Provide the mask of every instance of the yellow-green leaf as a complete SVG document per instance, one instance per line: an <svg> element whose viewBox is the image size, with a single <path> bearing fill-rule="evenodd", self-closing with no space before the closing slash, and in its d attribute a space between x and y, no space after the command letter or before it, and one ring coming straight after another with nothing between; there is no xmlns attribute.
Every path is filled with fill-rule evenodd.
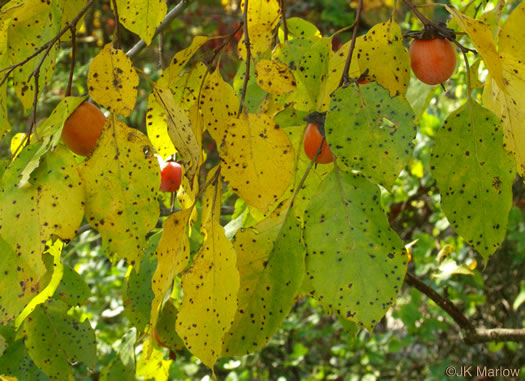
<svg viewBox="0 0 525 381"><path fill-rule="evenodd" d="M403 39L400 26L396 22L389 21L373 26L364 37L357 51L357 56L359 59L359 66L362 72L368 70L368 77L372 80L377 82L390 91L390 96L405 94L410 80L410 61L408 53L403 44Z"/></svg>
<svg viewBox="0 0 525 381"><path fill-rule="evenodd" d="M264 114L250 114L239 119L231 118L224 142L219 149L222 163L221 173L234 191L249 204L265 211L281 197L286 190L292 177L294 168L294 151L289 139L285 132L268 116Z"/></svg>
<svg viewBox="0 0 525 381"><path fill-rule="evenodd" d="M74 237L83 217L84 205L84 191L77 169L76 161L71 153L64 146L46 154L38 169L34 171L29 182L23 188L17 185L20 174L39 147L36 143L26 147L3 174L0 196L0 237L3 243L4 259L0 261L2 274L7 275L0 278L0 284L6 292L13 293L10 298L0 299L1 321L5 323L15 317L25 306L45 285L40 283L45 273L45 268L41 258L47 240L53 235L68 241Z"/></svg>
<svg viewBox="0 0 525 381"><path fill-rule="evenodd" d="M130 60L122 50L117 50L112 47L112 43L108 43L93 60L90 66L88 76L88 84L89 94L94 101L111 111L123 116L129 116L133 110L135 105L137 94L137 88L139 80L138 76Z"/></svg>
<svg viewBox="0 0 525 381"><path fill-rule="evenodd" d="M286 94L296 89L295 77L289 69L287 65L278 61L275 61L263 59L256 63L255 70L257 78L257 82L261 88L271 94L280 94L278 95Z"/></svg>
<svg viewBox="0 0 525 381"><path fill-rule="evenodd" d="M0 88L0 138L3 138L11 128L8 119L7 107L6 103L7 91L6 93L7 85L7 80ZM9 66L9 58L7 50L8 48L8 35L7 35L9 23L10 20L3 22L0 19L0 68L4 68Z"/></svg>
<svg viewBox="0 0 525 381"><path fill-rule="evenodd" d="M239 287L239 273L236 266L236 254L231 243L225 236L223 227L214 220L211 221L206 228L207 233L205 241L199 251L195 256L193 264L187 272L182 276L182 284L184 296L177 316L176 331L183 340L186 347L208 367L213 369L214 364L221 354L225 335L230 328L234 318L237 307L237 295Z"/></svg>
<svg viewBox="0 0 525 381"><path fill-rule="evenodd" d="M119 259L125 259L137 268L143 255L143 249L146 245L146 235L156 225L160 212L156 195L160 185L159 164L153 153L153 148L147 138L138 130L130 128L118 120L112 113L107 119L104 128L93 153L81 166L81 174L86 190L86 217L91 226L99 231L103 239L103 249L108 258L115 262Z"/></svg>
<svg viewBox="0 0 525 381"><path fill-rule="evenodd" d="M156 29L164 19L167 11L166 0L118 0L116 1L119 17L119 21L129 30L137 34L145 41L147 45L150 45Z"/></svg>
<svg viewBox="0 0 525 381"><path fill-rule="evenodd" d="M503 87L504 81L502 75L502 69L500 60L492 34L490 27L481 21L473 19L470 17L463 14L453 7L446 6L447 10L451 13L458 24L469 37L483 60L491 75L492 75L499 87Z"/></svg>
<svg viewBox="0 0 525 381"><path fill-rule="evenodd" d="M185 209L170 215L164 222L162 236L156 251L157 261L157 267L152 279L152 287L154 294L154 298L151 305L150 327L156 327L159 311L167 291L171 288L174 278L185 269L189 261L189 241L186 233L189 219L193 209Z"/></svg>
<svg viewBox="0 0 525 381"><path fill-rule="evenodd" d="M8 29L8 53L12 64L19 63L34 53L44 44L52 39L60 30L61 21L60 8L56 5L56 0L50 1L37 1L25 2L6 11L6 18L11 18ZM13 78L13 84L17 94L25 109L31 108L34 100L35 87L34 76L29 80L31 73L35 70L46 53L42 52L26 64L14 71ZM56 44L44 60L39 72L39 94L44 89L54 73L57 48Z"/></svg>
<svg viewBox="0 0 525 381"><path fill-rule="evenodd" d="M176 149L181 154L186 176L190 179L193 179L198 167L201 154L201 149L189 119L187 115L175 100L171 91L154 86L153 93L156 101L164 111L168 128L168 134Z"/></svg>
<svg viewBox="0 0 525 381"><path fill-rule="evenodd" d="M169 371L172 361L173 360L165 360L162 350L153 347L151 341L145 341L142 348L142 352L137 362L136 371L137 376L142 376L145 380L167 381L169 377Z"/></svg>

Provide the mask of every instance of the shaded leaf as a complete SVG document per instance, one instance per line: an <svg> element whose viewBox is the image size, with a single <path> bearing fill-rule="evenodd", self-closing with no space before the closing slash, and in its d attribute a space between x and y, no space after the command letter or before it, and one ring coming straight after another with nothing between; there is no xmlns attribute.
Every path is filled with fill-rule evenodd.
<svg viewBox="0 0 525 381"><path fill-rule="evenodd" d="M515 175L513 158L503 150L503 135L500 123L495 115L472 100L449 116L437 133L431 159L431 169L441 193L441 207L454 229L486 259L499 247L505 236L508 217L512 204L512 184Z"/></svg>
<svg viewBox="0 0 525 381"><path fill-rule="evenodd" d="M132 328L124 334L121 340L118 340L113 346L118 354L101 372L100 381L106 381L118 380L121 381L132 381L136 380L135 375L135 347L137 339L137 333L135 328Z"/></svg>
<svg viewBox="0 0 525 381"><path fill-rule="evenodd" d="M255 67L255 71L257 78L257 82L261 88L269 93L283 95L295 90L296 86L294 75L289 70L287 65L278 61L275 61L263 59L263 60L258 61Z"/></svg>

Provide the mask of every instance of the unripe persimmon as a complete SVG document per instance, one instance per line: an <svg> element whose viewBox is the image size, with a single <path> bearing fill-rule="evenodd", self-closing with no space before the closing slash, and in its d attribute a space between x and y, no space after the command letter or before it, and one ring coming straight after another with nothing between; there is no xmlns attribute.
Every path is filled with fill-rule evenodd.
<svg viewBox="0 0 525 381"><path fill-rule="evenodd" d="M417 78L421 81L430 85L434 85L442 83L448 79L454 73L456 62L456 57L455 50L451 43L446 39L440 37L431 39L414 39L409 48L409 54L411 62L411 68Z"/></svg>
<svg viewBox="0 0 525 381"><path fill-rule="evenodd" d="M84 102L71 114L65 123L62 132L62 139L65 144L70 150L79 155L86 156L92 152L101 133L106 119L103 113L94 105L88 102Z"/></svg>

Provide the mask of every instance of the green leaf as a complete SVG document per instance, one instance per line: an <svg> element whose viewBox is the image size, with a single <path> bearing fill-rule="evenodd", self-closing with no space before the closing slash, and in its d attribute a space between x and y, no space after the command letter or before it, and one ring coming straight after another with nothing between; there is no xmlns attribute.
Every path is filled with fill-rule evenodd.
<svg viewBox="0 0 525 381"><path fill-rule="evenodd" d="M125 314L131 322L140 332L144 332L149 321L154 295L152 288L152 283L153 275L157 266L157 260L155 252L162 234L156 233L149 238L147 247L138 272L132 268L127 281L124 298Z"/></svg>
<svg viewBox="0 0 525 381"><path fill-rule="evenodd" d="M337 170L328 175L322 183L317 194L312 197L305 214L304 240L307 248L306 261L306 276L313 288L312 294L327 309L370 330L375 326L393 303L403 282L407 264L406 251L399 237L390 227L386 216L380 204L380 192L377 186L369 182L362 176Z"/></svg>
<svg viewBox="0 0 525 381"><path fill-rule="evenodd" d="M288 32L288 39L291 40L295 38L306 38L314 36L318 37L322 37L321 33L315 25L299 17L291 17L286 20ZM279 41L284 42L284 29L283 25L281 25L278 32Z"/></svg>
<svg viewBox="0 0 525 381"><path fill-rule="evenodd" d="M361 171L364 176L390 190L402 170L409 161L413 148L412 140L416 137L416 127L413 121L414 117L411 107L403 96L391 97L385 89L375 83L371 83L363 86L353 84L339 89L333 94L330 109L326 116L325 129L327 142L338 159L350 168Z"/></svg>
<svg viewBox="0 0 525 381"><path fill-rule="evenodd" d="M93 369L96 363L96 345L95 334L88 320L85 320L81 323L67 313L67 306L59 301L51 301L37 307L29 317L23 323L23 333L26 337L25 342L29 354L37 366L53 379L66 379L73 374L72 364L80 362Z"/></svg>
<svg viewBox="0 0 525 381"><path fill-rule="evenodd" d="M132 328L125 333L121 340L117 341L114 345L114 348L117 352L118 356L111 361L101 372L101 381L110 381L114 380L125 381L132 381L136 380L135 375L135 370L136 366L135 359L135 347L137 339L137 333L135 328Z"/></svg>
<svg viewBox="0 0 525 381"><path fill-rule="evenodd" d="M11 127L8 120L7 103L7 80L0 88L0 138L3 138L9 131ZM8 29L9 23L4 21L0 21L0 68L4 68L10 65L9 57L7 53Z"/></svg>
<svg viewBox="0 0 525 381"><path fill-rule="evenodd" d="M431 158L431 169L441 194L441 207L454 229L486 259L498 248L505 236L508 217L512 204L512 184L515 174L513 158L503 150L503 134L500 122L493 113L471 100L450 115L436 134L435 143Z"/></svg>
<svg viewBox="0 0 525 381"><path fill-rule="evenodd" d="M60 300L70 307L78 306L85 302L91 293L90 289L83 277L76 272L75 270L68 266L63 267L64 272L60 283L55 291L54 298Z"/></svg>
<svg viewBox="0 0 525 381"><path fill-rule="evenodd" d="M237 264L240 275L240 285L238 297L238 308L231 328L225 339L223 355L244 355L255 351L263 347L278 330L294 304L294 298L302 283L304 272L304 249L301 237L301 231L292 211L288 211L289 203L285 203L280 206L268 217L251 228L237 233L234 242L234 247L238 255Z"/></svg>
<svg viewBox="0 0 525 381"><path fill-rule="evenodd" d="M46 381L50 378L37 367L26 351L23 340L18 340L9 344L8 348L0 357L0 374L16 377L20 381Z"/></svg>
<svg viewBox="0 0 525 381"><path fill-rule="evenodd" d="M178 335L176 331L176 322L178 311L177 306L176 308L172 300L170 299L165 303L159 316L158 322L156 328L159 340L163 343L168 347L174 350L184 350L184 343Z"/></svg>

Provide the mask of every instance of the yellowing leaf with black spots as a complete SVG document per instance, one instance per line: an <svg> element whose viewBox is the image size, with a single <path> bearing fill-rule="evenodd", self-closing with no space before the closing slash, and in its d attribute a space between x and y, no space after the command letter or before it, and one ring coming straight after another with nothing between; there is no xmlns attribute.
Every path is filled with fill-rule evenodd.
<svg viewBox="0 0 525 381"><path fill-rule="evenodd" d="M107 120L101 135L92 154L82 165L80 170L86 191L86 217L91 226L99 231L103 240L102 244L105 255L114 262L120 259L126 259L128 263L138 268L146 242L146 236L156 224L160 213L159 206L156 196L160 185L160 170L150 142L140 131L130 128L120 121L113 113Z"/></svg>
<svg viewBox="0 0 525 381"><path fill-rule="evenodd" d="M522 94L525 94L525 48L521 42L525 38L523 25L525 24L525 4L521 3L511 14L501 29L499 36L500 55L503 72L505 87L500 87L491 77L487 78L483 95L484 105L492 111L502 120L504 129L504 148L513 155L516 161L517 170L521 177L525 177L525 98Z"/></svg>
<svg viewBox="0 0 525 381"><path fill-rule="evenodd" d="M200 100L200 108L203 119L204 127L216 142L220 146L226 134L230 118L235 116L239 108L239 101L232 86L225 82L217 68L207 79L202 89Z"/></svg>
<svg viewBox="0 0 525 381"><path fill-rule="evenodd" d="M150 94L148 98L148 105L146 117L146 124L147 134L156 152L165 160L176 152L175 147L169 136L168 131L167 117L164 109L157 101L154 94Z"/></svg>
<svg viewBox="0 0 525 381"><path fill-rule="evenodd" d="M342 77L351 42L351 40L338 49L330 58L327 75L327 79L325 85L322 89L320 96L318 111L323 112L328 110L332 93L338 88ZM357 78L362 74L357 57L357 52L363 41L364 36L361 36L356 39L350 67L348 74L350 78Z"/></svg>
<svg viewBox="0 0 525 381"><path fill-rule="evenodd" d="M9 276L0 277L0 282L8 282L3 289L13 292L12 299L0 299L1 322L6 322L15 317L25 306L46 285L41 283L41 279L45 272L45 268L41 258L47 240L53 235L67 241L74 237L83 217L85 195L77 169L77 164L72 154L64 147L59 147L54 151L45 155L39 167L33 172L29 182L23 187L17 186L21 173L40 146L34 144L24 148L3 175L0 196L0 235L5 247L5 260L1 261L2 273Z"/></svg>
<svg viewBox="0 0 525 381"><path fill-rule="evenodd" d="M357 55L361 72L368 70L368 76L370 80L375 81L390 91L390 95L393 96L406 93L410 79L410 59L408 53L403 44L403 39L400 26L396 22L389 21L374 26L367 32L357 50Z"/></svg>
<svg viewBox="0 0 525 381"><path fill-rule="evenodd" d="M205 365L213 370L213 365L221 355L225 335L231 327L237 308L237 296L239 288L239 273L236 266L236 254L231 242L225 236L223 227L213 220L205 228L207 232L205 240L199 252L195 255L193 264L187 272L182 276L183 299L179 309L176 325L176 332L182 339L188 350L200 359Z"/></svg>
<svg viewBox="0 0 525 381"><path fill-rule="evenodd" d="M370 330L375 326L394 302L405 276L407 263L406 251L401 240L389 225L388 220L380 204L380 192L379 187L369 182L361 175L335 170L325 178L320 186L317 194L312 197L305 214L304 242L307 249L306 258L306 278L313 289L313 296L327 309Z"/></svg>
<svg viewBox="0 0 525 381"><path fill-rule="evenodd" d="M154 86L153 93L156 101L164 111L168 127L168 134L177 151L181 154L186 176L191 180L196 172L199 164L201 153L201 149L189 119L187 115L175 100L171 91Z"/></svg>
<svg viewBox="0 0 525 381"><path fill-rule="evenodd" d="M474 101L470 101L448 117L437 133L431 159L431 169L441 194L441 207L454 229L486 259L499 247L505 236L508 217L512 204L512 183L515 177L514 162L512 158L503 148L503 133L498 117Z"/></svg>
<svg viewBox="0 0 525 381"><path fill-rule="evenodd" d="M67 306L59 301L51 301L37 307L24 323L22 331L25 337L26 348L35 364L41 369L52 379L65 380L73 376L73 364L81 362L93 371L96 364L96 343L95 334L87 318L81 323L67 313Z"/></svg>
<svg viewBox="0 0 525 381"><path fill-rule="evenodd" d="M114 49L112 43L108 43L93 60L90 66L88 76L88 84L89 94L93 100L110 111L123 116L129 116L134 108L136 101L139 78L130 60L122 50Z"/></svg>
<svg viewBox="0 0 525 381"><path fill-rule="evenodd" d="M61 22L61 30L69 24L81 11L85 6L88 0L69 0L65 1L59 2L59 7L60 5L62 13ZM83 26L85 16L84 14L76 25L76 28L77 34ZM71 41L71 31L69 30L63 35L66 37L60 40L65 41L63 40Z"/></svg>
<svg viewBox="0 0 525 381"><path fill-rule="evenodd" d="M273 35L273 30L264 25L260 24L254 24L249 26L248 30L250 47L250 51L252 58L256 58L260 56L264 53L269 51L272 47ZM246 46L243 33L238 43L238 53L242 61L246 61Z"/></svg>
<svg viewBox="0 0 525 381"><path fill-rule="evenodd" d="M4 21L9 19L9 26L7 31L8 43L7 51L12 65L19 63L35 53L39 48L57 35L60 30L61 22L61 14L56 0L48 1L27 1L7 9L3 16ZM38 84L40 94L52 77L55 69L55 63L57 52L57 44L47 52L42 52L38 54L30 61L16 69L13 74L13 85L23 106L26 110L32 107L35 93L35 81L32 73L37 67L46 53L47 55L44 59L39 71Z"/></svg>
<svg viewBox="0 0 525 381"><path fill-rule="evenodd" d="M315 25L299 17L291 17L286 19L286 21L288 32L288 40L296 38L305 38L313 36L322 37L321 33ZM284 42L284 29L283 25L281 25L278 32L279 41Z"/></svg>
<svg viewBox="0 0 525 381"><path fill-rule="evenodd" d="M311 38L314 42L309 49L305 51L298 64L294 63L296 69L292 69L296 80L297 88L295 92L291 94L287 100L291 102L295 102L294 108L301 111L313 111L321 99L320 94L327 78L329 64L330 58L333 54L331 46L331 40L327 38ZM297 38L289 42L293 45Z"/></svg>
<svg viewBox="0 0 525 381"><path fill-rule="evenodd" d="M193 209L185 209L171 215L164 221L163 226L162 236L156 251L157 261L157 266L152 279L152 286L154 297L151 306L150 323L150 327L155 327L160 309L167 292L172 286L174 278L185 269L189 262L189 242L187 233L186 233L189 220Z"/></svg>
<svg viewBox="0 0 525 381"><path fill-rule="evenodd" d="M157 82L157 86L165 88L169 88L177 81L180 74L184 67L193 56L210 38L205 36L195 36L192 41L191 45L189 47L178 52L173 56L172 60Z"/></svg>
<svg viewBox="0 0 525 381"><path fill-rule="evenodd" d="M413 148L413 140L416 136L416 127L414 123L414 114L409 104L403 96L398 96L391 98L386 89L374 83L363 86L352 84L345 88L338 89L333 95L329 110L326 116L325 129L327 142L338 159L350 168L360 171L374 182L383 186L389 190L410 159Z"/></svg>
<svg viewBox="0 0 525 381"><path fill-rule="evenodd" d="M237 233L234 240L234 247L237 253L237 265L240 275L240 285L238 297L238 307L232 327L226 336L223 355L229 356L244 355L255 351L263 347L278 330L294 304L294 298L302 283L304 275L304 257L305 249L302 243L302 232L294 216L293 211L289 211L289 203L283 203L268 217L250 229L243 230Z"/></svg>
<svg viewBox="0 0 525 381"><path fill-rule="evenodd" d="M0 138L3 138L10 130L11 126L8 120L7 105L6 103L7 99L7 80L0 88ZM0 68L4 68L9 66L10 64L8 53L7 51L8 47L8 38L7 34L9 23L0 21Z"/></svg>
<svg viewBox="0 0 525 381"><path fill-rule="evenodd" d="M201 62L197 62L190 68L180 75L176 79L170 87L171 90L174 96L175 101L189 114L192 107L196 105L204 83L207 78L208 72L207 66Z"/></svg>
<svg viewBox="0 0 525 381"><path fill-rule="evenodd" d="M118 12L119 20L128 30L140 36L146 43L146 45L150 45L156 29L163 20L166 15L167 9L166 0L116 0Z"/></svg>
<svg viewBox="0 0 525 381"><path fill-rule="evenodd" d="M220 148L220 153L222 164L221 173L234 191L249 204L263 211L276 202L286 190L292 177L294 168L294 152L289 139L285 132L268 116L264 114L250 114L239 119L231 118L224 141Z"/></svg>
<svg viewBox="0 0 525 381"><path fill-rule="evenodd" d="M271 94L277 94L279 95L286 94L294 90L296 86L294 75L289 70L287 65L278 61L275 61L263 59L256 63L255 70L257 78L257 82L261 88Z"/></svg>
<svg viewBox="0 0 525 381"><path fill-rule="evenodd" d="M280 8L278 0L249 0L247 14L249 22L249 26L258 24L270 29L276 26L279 21L280 17ZM244 13L245 0L241 1L241 12Z"/></svg>
<svg viewBox="0 0 525 381"><path fill-rule="evenodd" d="M472 18L464 14L463 14L453 7L446 6L446 8L454 18L463 31L468 35L472 43L482 58L485 65L495 80L499 87L503 87L504 83L502 75L502 67L490 26L481 21Z"/></svg>
<svg viewBox="0 0 525 381"><path fill-rule="evenodd" d="M153 347L151 341L145 341L142 348L142 352L136 364L136 376L142 376L142 379L160 381L168 381L169 377L169 372L173 359L165 360L163 351L161 349Z"/></svg>

